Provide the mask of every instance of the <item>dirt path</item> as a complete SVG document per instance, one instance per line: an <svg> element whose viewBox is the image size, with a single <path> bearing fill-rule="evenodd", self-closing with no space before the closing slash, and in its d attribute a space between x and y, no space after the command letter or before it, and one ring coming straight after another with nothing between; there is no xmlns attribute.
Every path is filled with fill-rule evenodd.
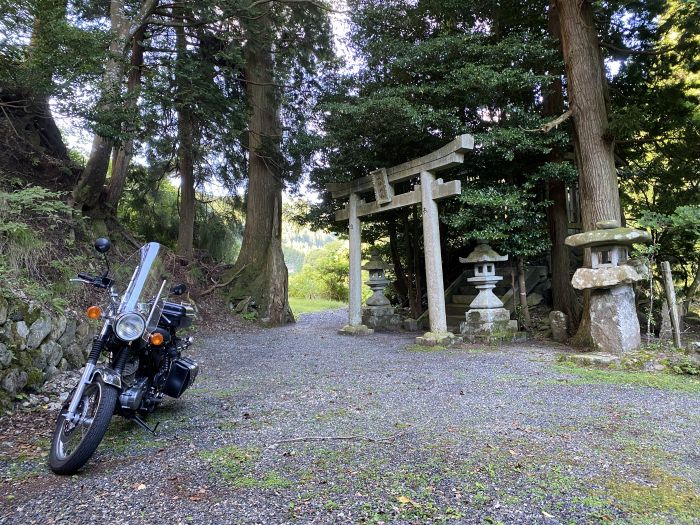
<svg viewBox="0 0 700 525"><path fill-rule="evenodd" d="M493 349L479 348L433 352L407 350L413 336L380 334L360 339L336 336L343 312L306 315L296 325L275 329L245 328L233 333L199 337L195 354L203 366L197 386L180 400L169 402L154 417L161 422L157 438L115 418L101 447L81 475L60 479L46 470L44 457L54 416L41 411L5 418L0 451L0 523L128 524L343 523L700 523L700 381L682 378L659 383L663 388L646 387L614 373L585 373L556 365L557 347L530 344Z"/></svg>

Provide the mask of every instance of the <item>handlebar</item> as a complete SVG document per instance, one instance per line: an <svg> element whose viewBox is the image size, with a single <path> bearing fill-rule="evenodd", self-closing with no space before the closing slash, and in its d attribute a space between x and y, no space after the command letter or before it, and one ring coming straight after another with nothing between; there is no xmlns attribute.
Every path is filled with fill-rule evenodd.
<svg viewBox="0 0 700 525"><path fill-rule="evenodd" d="M109 289L113 282L114 281L105 276L97 276L97 277L82 273L78 273L78 279L72 279L75 281L83 282L102 289Z"/></svg>

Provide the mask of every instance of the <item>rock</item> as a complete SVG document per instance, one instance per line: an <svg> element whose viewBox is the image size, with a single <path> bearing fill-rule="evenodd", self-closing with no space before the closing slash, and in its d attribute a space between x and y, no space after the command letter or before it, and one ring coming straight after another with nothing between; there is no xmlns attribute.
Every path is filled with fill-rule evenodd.
<svg viewBox="0 0 700 525"><path fill-rule="evenodd" d="M528 306L533 307L538 305L542 303L543 299L542 295L533 292L527 295L527 302Z"/></svg>
<svg viewBox="0 0 700 525"><path fill-rule="evenodd" d="M1 295L0 296L0 325L2 325L7 321L8 315L9 303L7 299Z"/></svg>
<svg viewBox="0 0 700 525"><path fill-rule="evenodd" d="M54 366L49 366L45 369L44 374L44 380L47 381L53 378L59 374L61 372Z"/></svg>
<svg viewBox="0 0 700 525"><path fill-rule="evenodd" d="M696 351L694 352L700 353L700 341L690 342L689 347L690 349Z"/></svg>
<svg viewBox="0 0 700 525"><path fill-rule="evenodd" d="M408 318L403 320L403 326L404 330L411 331L418 331L419 328L419 324L417 320L410 318Z"/></svg>
<svg viewBox="0 0 700 525"><path fill-rule="evenodd" d="M12 334L22 340L22 346L26 346L26 339L29 334L29 329L24 321L16 321L13 326L14 329Z"/></svg>
<svg viewBox="0 0 700 525"><path fill-rule="evenodd" d="M57 340L58 344L59 344L64 348L66 348L72 344L76 339L76 331L77 323L74 318L68 318L62 334Z"/></svg>
<svg viewBox="0 0 700 525"><path fill-rule="evenodd" d="M52 331L52 323L50 317L45 314L41 314L39 318L29 327L29 334L27 338L27 348L32 349L38 348L44 340Z"/></svg>
<svg viewBox="0 0 700 525"><path fill-rule="evenodd" d="M20 391L27 383L27 376L26 372L15 369L11 369L3 378L0 385L5 391L12 395L14 395Z"/></svg>
<svg viewBox="0 0 700 525"><path fill-rule="evenodd" d="M82 351L77 343L73 343L65 348L63 352L63 357L66 361L68 366L71 368L77 368L81 367L85 363L85 359Z"/></svg>
<svg viewBox="0 0 700 525"><path fill-rule="evenodd" d="M596 290L591 295L590 313L591 317L591 336L597 350L614 354L620 354L638 349L641 343L640 327L636 313L634 292L631 286L620 286L609 290Z"/></svg>
<svg viewBox="0 0 700 525"><path fill-rule="evenodd" d="M5 368L9 367L13 357L12 351L8 349L6 345L0 342L0 368Z"/></svg>
<svg viewBox="0 0 700 525"><path fill-rule="evenodd" d="M58 365L63 355L62 347L53 341L48 341L41 346L39 355L34 359L34 365L38 368L42 370L46 369L48 367L54 367Z"/></svg>
<svg viewBox="0 0 700 525"><path fill-rule="evenodd" d="M610 288L624 284L632 284L643 279L632 266L626 265L592 269L590 268L581 268L577 269L572 279L572 286L576 289L580 290L589 289L601 289Z"/></svg>
<svg viewBox="0 0 700 525"><path fill-rule="evenodd" d="M371 329L364 325L347 325L338 331L338 334L343 335L358 336L372 335L375 331Z"/></svg>
<svg viewBox="0 0 700 525"><path fill-rule="evenodd" d="M450 346L460 341L455 335L450 332L439 333L431 332L427 332L422 336L416 337L416 344L420 345L433 347L436 346Z"/></svg>
<svg viewBox="0 0 700 525"><path fill-rule="evenodd" d="M550 311L549 318L550 326L553 340L562 343L568 339L568 333L567 329L568 325L568 316L564 313L560 311Z"/></svg>
<svg viewBox="0 0 700 525"><path fill-rule="evenodd" d="M52 340L57 341L64 333L67 327L67 319L64 315L60 315L54 320L51 331L50 336Z"/></svg>
<svg viewBox="0 0 700 525"><path fill-rule="evenodd" d="M590 366L590 365L607 367L608 366L621 363L619 356L614 355L602 352L589 352L591 353L575 354L566 356L565 360L569 362L580 364L586 366Z"/></svg>

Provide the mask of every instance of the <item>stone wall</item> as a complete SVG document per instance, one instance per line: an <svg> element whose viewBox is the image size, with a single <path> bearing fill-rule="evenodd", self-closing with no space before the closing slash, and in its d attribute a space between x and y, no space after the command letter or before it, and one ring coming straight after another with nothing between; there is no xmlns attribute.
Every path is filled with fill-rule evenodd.
<svg viewBox="0 0 700 525"><path fill-rule="evenodd" d="M15 396L24 390L36 389L62 370L79 368L83 366L90 348L95 329L87 320L79 319L76 315L52 313L33 302L28 302L16 297L0 295L0 410L7 408Z"/></svg>

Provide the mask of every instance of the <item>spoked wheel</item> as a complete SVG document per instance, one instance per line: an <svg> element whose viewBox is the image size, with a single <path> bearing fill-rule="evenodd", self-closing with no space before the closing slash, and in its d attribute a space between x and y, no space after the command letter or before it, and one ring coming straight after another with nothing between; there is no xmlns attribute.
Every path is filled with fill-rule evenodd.
<svg viewBox="0 0 700 525"><path fill-rule="evenodd" d="M104 384L98 376L91 384L86 386L76 412L80 416L76 423L65 419L72 396L65 403L57 420L49 456L49 466L56 474L73 474L85 464L95 451L104 436L113 413L118 397L118 391L116 387Z"/></svg>

